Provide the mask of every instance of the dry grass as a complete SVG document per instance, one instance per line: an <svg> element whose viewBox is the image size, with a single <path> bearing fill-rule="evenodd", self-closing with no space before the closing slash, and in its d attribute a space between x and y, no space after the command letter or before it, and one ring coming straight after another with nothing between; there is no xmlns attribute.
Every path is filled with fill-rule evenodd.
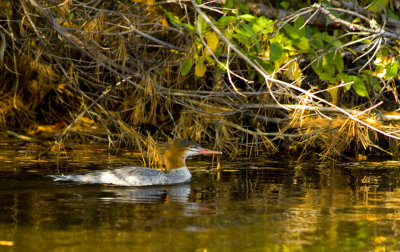
<svg viewBox="0 0 400 252"><path fill-rule="evenodd" d="M156 152L157 142L175 138L182 138L205 143L213 143L214 147L233 157L241 153L250 155L262 152L275 153L280 140L288 136L307 150L322 148L321 157L337 157L350 148L367 149L377 141L376 134L352 121L331 112L332 120L321 117L318 111L297 110L293 113L282 109L276 102L284 104L310 104L295 92L278 85L249 84L238 78L232 79L241 94L237 93L227 79L225 71L210 71L204 78L195 78L190 74L184 77L180 76L180 66L187 57L193 57L194 42L185 32L168 25L164 15L158 7L130 2L83 2L74 0L56 4L47 1L47 6L35 6L21 0L15 2L16 9L11 8L10 1L1 2L0 7L6 11L0 14L0 19L9 21L0 31L7 36L7 49L0 65L0 127L13 128L32 135L47 131L49 138L55 137L58 143L74 137L84 140L106 141L114 150L124 146L133 146L152 157L149 165L156 166L159 159ZM231 70L245 76L249 74L241 61L232 63ZM285 121L294 118L289 125Z"/></svg>

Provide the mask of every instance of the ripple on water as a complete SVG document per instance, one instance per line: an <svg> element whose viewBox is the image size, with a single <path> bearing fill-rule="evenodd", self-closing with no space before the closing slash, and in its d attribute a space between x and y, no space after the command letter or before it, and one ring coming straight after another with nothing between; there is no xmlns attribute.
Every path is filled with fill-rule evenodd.
<svg viewBox="0 0 400 252"><path fill-rule="evenodd" d="M38 152L38 148L15 144L0 144L1 155L0 162L0 241L9 241L15 249L36 251L51 250L99 250L103 251L128 250L254 250L336 250L347 251L385 249L394 251L399 250L400 203L399 172L399 162L326 163L311 161L296 162L285 156L242 158L227 160L221 157L221 170L216 170L215 160L210 157L189 160L188 164L194 175L190 184L136 188L68 183L56 183L45 176L49 174L78 172L132 164L142 165L140 160L128 155L111 155L105 146L83 145L76 146L70 155L52 155L40 161L34 161L31 155Z"/></svg>

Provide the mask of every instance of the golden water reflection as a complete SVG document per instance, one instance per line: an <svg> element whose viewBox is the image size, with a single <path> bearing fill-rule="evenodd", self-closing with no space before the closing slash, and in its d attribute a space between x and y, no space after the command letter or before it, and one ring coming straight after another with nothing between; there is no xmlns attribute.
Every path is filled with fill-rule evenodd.
<svg viewBox="0 0 400 252"><path fill-rule="evenodd" d="M24 157L8 149L3 151L8 158L0 159L0 250L19 251L80 251L204 251L245 250L288 251L311 250L370 251L399 250L400 199L398 162L375 162L332 164L308 161L296 162L287 157L263 157L230 161L222 159L222 172L213 170L209 158L191 160L187 162L195 174L191 183L171 186L136 188L99 185L84 185L69 183L55 183L44 175L60 172L72 172L123 165L135 161L124 155L106 154L106 148L91 149L87 152L82 151L78 154L86 157L79 162L80 157L65 159L49 159L41 163L28 162L29 155Z"/></svg>

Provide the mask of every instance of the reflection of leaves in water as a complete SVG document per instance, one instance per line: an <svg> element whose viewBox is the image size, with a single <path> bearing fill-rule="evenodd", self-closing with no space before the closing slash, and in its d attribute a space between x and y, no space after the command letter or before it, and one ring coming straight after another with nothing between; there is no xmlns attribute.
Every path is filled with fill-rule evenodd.
<svg viewBox="0 0 400 252"><path fill-rule="evenodd" d="M142 250L147 247L156 250L167 250L172 247L184 250L195 250L200 247L218 251L222 243L225 249L233 250L251 248L263 250L298 250L307 249L319 251L326 249L346 251L367 250L372 247L380 246L396 251L398 242L396 230L398 219L397 212L400 208L399 172L398 163L389 162L334 164L319 162L302 162L292 161L287 157L274 156L275 162L268 157L237 159L233 161L223 160L220 171L215 171L210 161L196 158L188 161L188 165L193 172L193 179L191 183L173 186L149 187L141 188L98 185L83 185L71 183L56 183L43 177L57 169L69 172L107 168L132 163L132 150L121 151L118 155L108 154L104 146L92 146L76 145L68 157L48 156L47 162L37 163L30 162L28 154L17 150L26 150L29 146L11 146L2 146L0 186L0 240L15 242L18 246L38 250L45 247L49 249L67 246L83 250L115 250L116 243L120 249ZM367 188L367 199L361 191Z"/></svg>
<svg viewBox="0 0 400 252"><path fill-rule="evenodd" d="M0 240L0 246L14 246L14 242L12 241Z"/></svg>

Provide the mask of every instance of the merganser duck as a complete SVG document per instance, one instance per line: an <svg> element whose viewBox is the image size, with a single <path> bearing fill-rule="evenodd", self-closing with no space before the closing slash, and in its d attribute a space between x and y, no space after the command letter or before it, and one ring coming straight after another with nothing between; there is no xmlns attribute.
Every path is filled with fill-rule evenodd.
<svg viewBox="0 0 400 252"><path fill-rule="evenodd" d="M151 168L143 167L126 166L103 170L94 171L70 175L48 175L56 181L68 181L84 183L99 184L109 184L121 186L141 186L164 185L183 183L190 181L192 175L186 165L185 161L186 157L204 154L222 154L222 152L205 149L195 142L186 140L175 140L168 144L163 154L163 157L167 172L165 173Z"/></svg>

